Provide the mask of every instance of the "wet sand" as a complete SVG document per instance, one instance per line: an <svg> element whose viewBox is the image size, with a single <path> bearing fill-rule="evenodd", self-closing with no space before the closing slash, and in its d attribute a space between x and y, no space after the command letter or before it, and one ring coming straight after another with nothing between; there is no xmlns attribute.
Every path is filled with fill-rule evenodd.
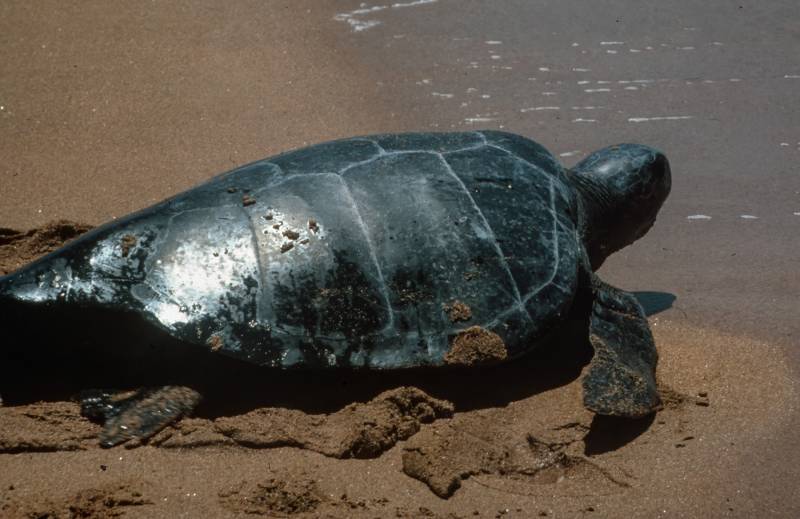
<svg viewBox="0 0 800 519"><path fill-rule="evenodd" d="M792 433L798 428L798 256L800 130L797 7L790 1L702 7L684 2L652 8L619 1L584 3L439 1L392 3L361 13L359 2L238 2L222 9L206 3L61 5L8 2L0 10L0 121L4 166L0 181L0 227L26 231L62 219L95 225L150 204L231 167L291 148L336 137L387 131L506 129L538 139L570 166L592 150L616 142L642 142L663 148L673 165L673 191L652 231L636 244L612 257L600 272L605 279L628 290L674 295L669 309L652 302L651 322L660 352L659 380L667 405L652 420L630 423L595 419L581 407L579 376L587 353L579 348L470 376L340 380L340 405L320 410L305 406L256 408L227 416L200 416L180 423L143 448L100 450L96 443L97 426L81 419L75 404L63 400L0 408L0 512L11 517L37 514L98 516L245 515L359 517L484 517L673 516L792 517L800 512L793 482L800 478L800 456ZM70 232L41 237L0 233L0 267L6 271L70 237Z"/></svg>

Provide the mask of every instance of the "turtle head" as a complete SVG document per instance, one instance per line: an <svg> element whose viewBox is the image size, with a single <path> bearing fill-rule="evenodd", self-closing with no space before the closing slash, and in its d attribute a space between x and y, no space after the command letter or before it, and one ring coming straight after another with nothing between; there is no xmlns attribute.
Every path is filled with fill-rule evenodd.
<svg viewBox="0 0 800 519"><path fill-rule="evenodd" d="M597 269L610 254L632 243L644 235L654 224L658 212L670 191L671 185L671 176L669 164L664 154L650 147L636 144L621 144L595 151L572 169L574 183L583 198L584 218L582 229L592 268Z"/></svg>

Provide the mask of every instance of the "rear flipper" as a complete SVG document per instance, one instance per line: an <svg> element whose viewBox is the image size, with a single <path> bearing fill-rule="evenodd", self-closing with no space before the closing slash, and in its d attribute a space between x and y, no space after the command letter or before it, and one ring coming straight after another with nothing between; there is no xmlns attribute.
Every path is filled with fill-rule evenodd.
<svg viewBox="0 0 800 519"><path fill-rule="evenodd" d="M660 402L655 380L655 372L658 356L652 334L643 311L633 295L610 286L594 277L593 284L594 299L590 321L590 340L595 352L594 356L583 379L584 406L598 414L633 418L643 417L658 409Z"/></svg>
<svg viewBox="0 0 800 519"><path fill-rule="evenodd" d="M81 414L90 419L103 422L103 429L100 435L100 446L108 448L132 440L143 441L151 437L162 429L193 411L200 401L200 394L189 388L181 386L165 386L158 388L147 388L132 392L116 393L94 390L84 392L81 396Z"/></svg>

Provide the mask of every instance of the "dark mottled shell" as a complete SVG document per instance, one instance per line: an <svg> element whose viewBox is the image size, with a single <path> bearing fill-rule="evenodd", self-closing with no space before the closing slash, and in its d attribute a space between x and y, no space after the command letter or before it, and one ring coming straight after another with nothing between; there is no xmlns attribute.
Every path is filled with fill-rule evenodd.
<svg viewBox="0 0 800 519"><path fill-rule="evenodd" d="M512 134L488 131L467 133L378 135L319 144L243 166L160 204L93 231L67 247L2 280L0 294L24 301L118 307L136 312L179 339L260 364L284 367L360 367L393 368L443 364L455 334L476 325L500 335L511 358L524 352L565 315L576 291L581 244L576 230L574 193L556 159L539 144Z"/></svg>

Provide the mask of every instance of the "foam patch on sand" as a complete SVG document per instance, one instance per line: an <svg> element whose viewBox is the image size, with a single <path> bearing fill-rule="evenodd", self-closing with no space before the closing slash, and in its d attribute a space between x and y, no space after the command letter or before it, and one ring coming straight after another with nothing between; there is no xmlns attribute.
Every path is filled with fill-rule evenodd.
<svg viewBox="0 0 800 519"><path fill-rule="evenodd" d="M340 13L334 16L334 20L347 23L351 28L353 32L361 32L379 25L383 22L376 19L368 19L368 17L380 11L401 9L435 3L439 0L411 0L404 2L397 2L390 4L369 6L368 4L362 3L360 8L348 12Z"/></svg>

